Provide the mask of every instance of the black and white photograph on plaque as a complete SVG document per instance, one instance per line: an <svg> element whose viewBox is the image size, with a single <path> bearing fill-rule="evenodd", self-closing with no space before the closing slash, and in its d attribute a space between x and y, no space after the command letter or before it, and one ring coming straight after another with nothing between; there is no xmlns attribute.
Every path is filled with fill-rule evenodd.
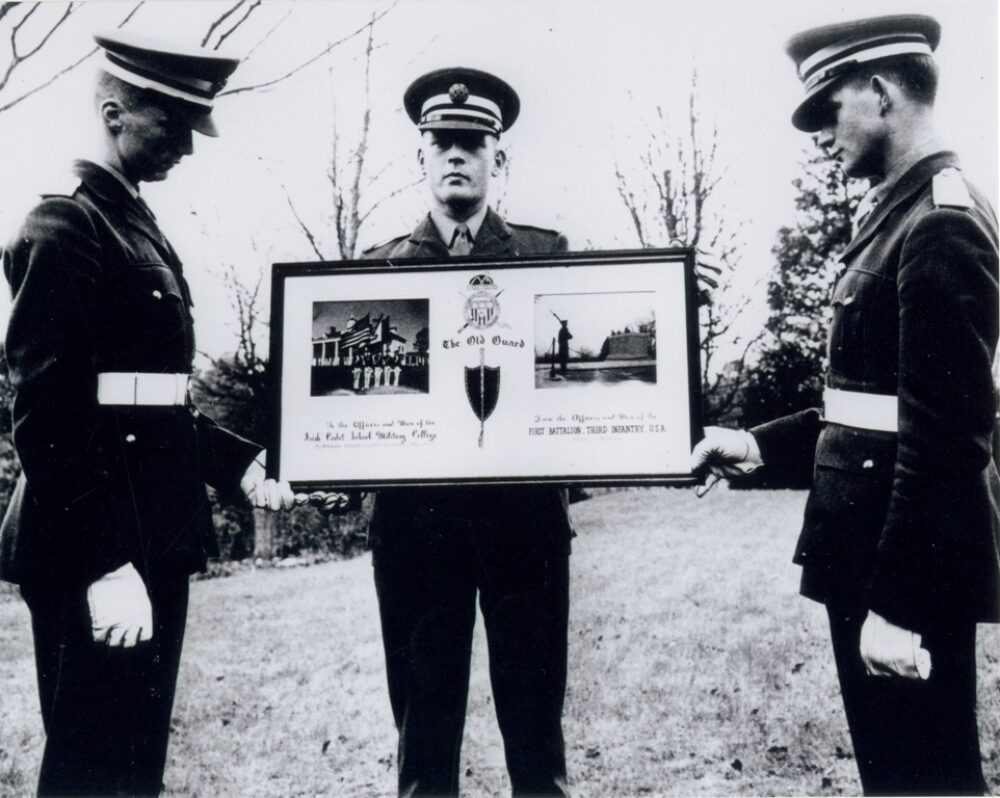
<svg viewBox="0 0 1000 798"><path fill-rule="evenodd" d="M425 299L336 302L338 301L313 302L311 396L427 393L429 374L428 303Z"/></svg>
<svg viewBox="0 0 1000 798"><path fill-rule="evenodd" d="M535 388L542 389L595 385L609 386L631 382L656 383L656 322L652 292L611 292L574 294L538 295L535 299Z"/></svg>

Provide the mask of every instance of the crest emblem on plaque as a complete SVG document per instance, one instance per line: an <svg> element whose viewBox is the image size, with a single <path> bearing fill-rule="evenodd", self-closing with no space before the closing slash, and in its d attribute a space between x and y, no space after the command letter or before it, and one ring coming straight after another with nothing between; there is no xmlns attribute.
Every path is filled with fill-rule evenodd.
<svg viewBox="0 0 1000 798"><path fill-rule="evenodd" d="M500 314L500 305L498 298L502 291L488 274L477 274L471 278L463 292L466 296L464 307L465 323L457 332L461 332L470 326L478 330L483 330L495 325L506 327L507 325L499 322Z"/></svg>
<svg viewBox="0 0 1000 798"><path fill-rule="evenodd" d="M479 447L483 448L485 426L485 422L496 408L499 396L500 376L500 366L485 366L485 349L480 347L480 360L478 366L465 366L465 387L467 396L473 411L480 420Z"/></svg>

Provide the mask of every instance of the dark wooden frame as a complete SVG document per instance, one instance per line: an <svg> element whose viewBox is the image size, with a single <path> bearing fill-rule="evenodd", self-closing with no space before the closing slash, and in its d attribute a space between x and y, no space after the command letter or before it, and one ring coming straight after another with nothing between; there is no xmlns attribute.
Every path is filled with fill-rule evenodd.
<svg viewBox="0 0 1000 798"><path fill-rule="evenodd" d="M692 443L702 437L702 399L700 362L699 293L695 273L695 253L692 248L595 251L523 256L502 260L472 257L453 258L443 261L416 259L275 263L272 267L270 343L270 365L273 407L267 469L269 477L281 477L282 416L286 409L282 405L283 342L285 287L288 280L341 274L382 273L389 279L394 275L423 270L458 271L478 267L494 271L553 265L576 268L633 262L668 261L682 265L684 272L684 305L686 316L687 356L687 375L689 399L689 424ZM370 489L384 487L415 485L478 484L564 484L604 486L695 484L698 480L690 472L680 473L634 474L545 475L467 478L400 478L380 480L295 481L292 486L298 491L327 490L337 488Z"/></svg>

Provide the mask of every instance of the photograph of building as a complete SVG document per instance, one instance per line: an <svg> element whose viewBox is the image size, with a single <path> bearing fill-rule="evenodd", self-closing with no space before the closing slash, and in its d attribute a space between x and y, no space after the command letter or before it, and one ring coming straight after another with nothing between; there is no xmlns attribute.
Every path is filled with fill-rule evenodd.
<svg viewBox="0 0 1000 798"><path fill-rule="evenodd" d="M427 393L428 386L428 300L384 300L333 302L317 302L313 304L311 396L362 394Z"/></svg>

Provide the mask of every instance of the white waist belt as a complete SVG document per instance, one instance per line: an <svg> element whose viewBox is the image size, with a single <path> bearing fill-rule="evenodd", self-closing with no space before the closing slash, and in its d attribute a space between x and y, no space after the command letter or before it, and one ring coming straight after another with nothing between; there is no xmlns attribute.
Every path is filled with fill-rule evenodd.
<svg viewBox="0 0 1000 798"><path fill-rule="evenodd" d="M177 406L186 404L190 374L175 373L103 372L98 374L97 399L100 405L149 406Z"/></svg>
<svg viewBox="0 0 1000 798"><path fill-rule="evenodd" d="M876 431L898 432L898 402L896 396L849 391L828 388L824 389L824 417L827 422Z"/></svg>

